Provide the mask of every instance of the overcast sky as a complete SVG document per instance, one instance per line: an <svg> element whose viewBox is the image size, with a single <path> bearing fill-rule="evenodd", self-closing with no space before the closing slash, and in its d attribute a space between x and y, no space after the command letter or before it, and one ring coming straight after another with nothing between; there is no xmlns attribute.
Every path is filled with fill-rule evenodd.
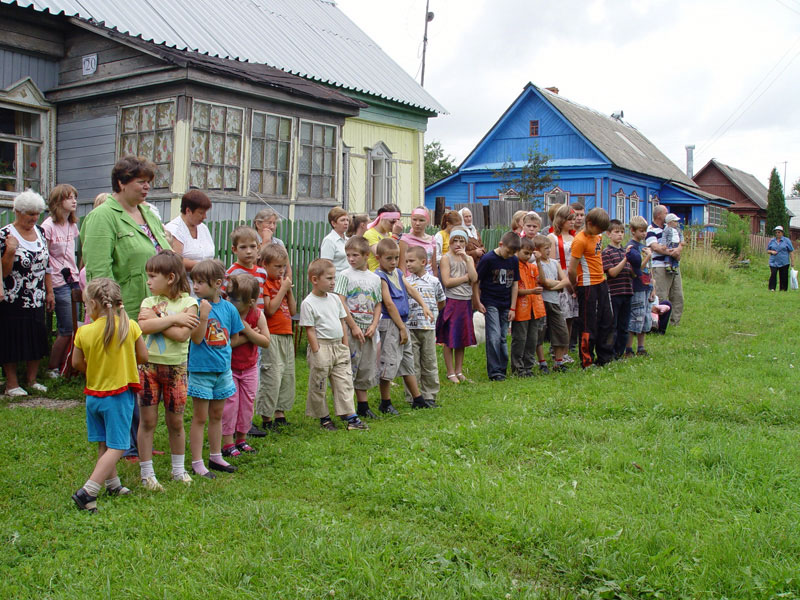
<svg viewBox="0 0 800 600"><path fill-rule="evenodd" d="M457 162L463 160L529 81L541 87L558 86L561 95L605 114L624 110L624 120L637 128L685 171L686 144L695 144L695 173L711 158L753 174L766 185L773 166L784 176L784 161L788 161L787 178L790 185L800 177L800 0L561 0L429 0L435 18L429 25L425 88L451 113L430 120L426 141L439 140ZM337 5L410 74L419 78L426 0L337 0Z"/></svg>

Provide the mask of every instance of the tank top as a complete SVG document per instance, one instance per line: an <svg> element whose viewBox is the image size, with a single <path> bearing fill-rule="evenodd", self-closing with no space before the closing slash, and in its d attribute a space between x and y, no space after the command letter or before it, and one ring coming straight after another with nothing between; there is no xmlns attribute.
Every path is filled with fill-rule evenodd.
<svg viewBox="0 0 800 600"><path fill-rule="evenodd" d="M390 297L398 311L400 317L403 322L407 321L409 313L409 306L408 297L401 271L395 268L395 274L397 277L398 285L394 284L391 277L379 267L375 272L381 279L387 283L390 293ZM382 305L382 319L391 319L384 305Z"/></svg>
<svg viewBox="0 0 800 600"><path fill-rule="evenodd" d="M248 341L232 349L231 362L231 368L239 370L247 369L252 367L257 363L258 355L258 346ZM259 308L251 308L243 320L247 324L254 330L257 326L261 312ZM243 331L240 335L244 335Z"/></svg>
<svg viewBox="0 0 800 600"><path fill-rule="evenodd" d="M472 298L472 287L470 283L466 282L450 288L445 287L445 297L460 300L467 300ZM450 276L453 278L462 277L467 274L466 262L462 260L454 261L449 256L450 262Z"/></svg>
<svg viewBox="0 0 800 600"><path fill-rule="evenodd" d="M567 260L571 255L571 247L574 240L574 235L572 240L564 241L562 236L553 234L556 238L556 250L555 255L553 258L559 262L563 270L567 270L568 266Z"/></svg>
<svg viewBox="0 0 800 600"><path fill-rule="evenodd" d="M555 260L551 259L547 261L541 261L540 265L541 267L542 273L547 280L558 280L558 266ZM559 303L559 297L560 291L555 291L543 289L542 296L543 301L556 304Z"/></svg>

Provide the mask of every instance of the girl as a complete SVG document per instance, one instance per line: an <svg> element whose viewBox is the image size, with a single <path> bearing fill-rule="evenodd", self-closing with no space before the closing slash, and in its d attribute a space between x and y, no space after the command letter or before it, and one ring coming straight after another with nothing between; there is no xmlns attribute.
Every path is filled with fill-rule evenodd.
<svg viewBox="0 0 800 600"><path fill-rule="evenodd" d="M366 232L369 221L368 215L363 214L355 214L351 215L349 225L346 234L348 238L355 236L362 236Z"/></svg>
<svg viewBox="0 0 800 600"><path fill-rule="evenodd" d="M456 211L448 211L443 214L439 232L434 237L437 247L437 256L443 257L449 252L449 239L450 233L454 227L462 225L462 219L460 214Z"/></svg>
<svg viewBox="0 0 800 600"><path fill-rule="evenodd" d="M236 392L231 370L231 344L236 343L243 326L237 310L230 302L221 298L220 292L225 276L225 268L219 260L207 259L196 264L192 271L195 294L199 300L199 323L191 335L192 344L188 364L188 395L192 396L194 409L190 433L190 448L192 456L192 468L195 474L211 479L215 478L214 474L205 467L203 460L203 446L205 426L208 420L209 469L231 473L237 469L223 459L221 451L222 418L225 401Z"/></svg>
<svg viewBox="0 0 800 600"><path fill-rule="evenodd" d="M574 237L575 213L568 205L564 204L556 212L553 219L553 232L548 235L551 241L551 257L561 265L563 271L567 271L571 255L571 247ZM571 338L573 320L579 316L579 310L577 297L571 286L561 289L559 300L562 314L566 320L567 328ZM575 362L568 354L564 354L564 363L569 364Z"/></svg>
<svg viewBox="0 0 800 600"><path fill-rule="evenodd" d="M75 241L79 235L76 213L77 203L77 191L72 185L61 184L54 187L48 198L48 208L50 215L42 225L49 252L49 266L55 298L55 309L57 321L57 337L53 344L48 365L48 378L56 378L60 376L73 331L71 291L73 284L77 284L79 273L75 257Z"/></svg>
<svg viewBox="0 0 800 600"><path fill-rule="evenodd" d="M138 443L142 486L151 491L164 491L153 470L153 438L158 419L158 403L163 400L165 420L169 434L173 480L191 484L191 478L185 470L185 436L183 416L187 399L187 363L190 335L199 323L197 301L189 294L190 287L181 255L167 249L152 257L146 263L147 285L152 295L143 300L139 314L138 323L145 337L150 360L140 368L142 391L140 398L140 419L138 429Z"/></svg>
<svg viewBox="0 0 800 600"><path fill-rule="evenodd" d="M126 495L131 491L122 485L116 471L116 464L130 445L130 427L136 392L140 389L137 363L147 362L148 354L138 323L129 319L123 304L121 289L117 283L107 278L96 278L89 283L84 295L87 312L94 321L79 328L75 336L72 364L75 369L86 373L86 418L89 442L98 442L98 459L90 478L71 497L79 509L96 512L96 499L104 482L108 493L112 495Z"/></svg>
<svg viewBox="0 0 800 600"><path fill-rule="evenodd" d="M438 278L439 274L438 268L437 247L436 243L433 237L425 233L425 229L428 224L430 219L428 210L423 205L414 209L411 214L411 231L402 236L400 243L401 252L405 257L407 248L411 246L418 246L423 248L426 253L427 263L425 268L426 272Z"/></svg>
<svg viewBox="0 0 800 600"><path fill-rule="evenodd" d="M523 220L528 211L523 210L519 210L514 213L512 217L511 224L511 230L519 235L522 231L523 224Z"/></svg>
<svg viewBox="0 0 800 600"><path fill-rule="evenodd" d="M270 335L265 315L256 305L263 290L254 276L246 274L230 276L227 289L228 299L238 311L244 328L237 340L231 344L232 348L231 368L234 381L237 389L226 401L222 417L222 455L228 457L237 457L243 452L252 453L256 451L246 442L246 436L251 427L254 410L254 401L259 382L258 349L268 347L270 343Z"/></svg>
<svg viewBox="0 0 800 600"><path fill-rule="evenodd" d="M472 299L474 287L478 281L474 261L465 251L468 239L466 231L461 228L451 229L449 238L450 244L449 252L442 257L440 271L446 298L445 308L439 315L436 326L436 343L444 344L443 353L448 380L457 384L468 380L462 373L464 347L476 345L472 316Z"/></svg>

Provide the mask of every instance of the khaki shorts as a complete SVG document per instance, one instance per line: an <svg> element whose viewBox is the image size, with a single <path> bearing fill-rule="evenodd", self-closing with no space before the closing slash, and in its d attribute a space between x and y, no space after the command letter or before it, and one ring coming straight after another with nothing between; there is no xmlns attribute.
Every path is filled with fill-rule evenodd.
<svg viewBox="0 0 800 600"><path fill-rule="evenodd" d="M551 347L568 347L569 343L569 335L565 319L563 315L559 304L545 301L544 303L546 311L547 327L549 332Z"/></svg>
<svg viewBox="0 0 800 600"><path fill-rule="evenodd" d="M413 348L410 335L405 345L400 344L400 331L391 319L381 319L378 329L381 339L378 363L378 379L391 381L399 376L415 375L414 366Z"/></svg>
<svg viewBox="0 0 800 600"><path fill-rule="evenodd" d="M350 354L353 377L353 385L355 390L368 390L376 385L375 377L377 366L378 344L377 340L378 336L377 331L372 338L366 338L363 343L359 342L355 337L351 336L349 340Z"/></svg>

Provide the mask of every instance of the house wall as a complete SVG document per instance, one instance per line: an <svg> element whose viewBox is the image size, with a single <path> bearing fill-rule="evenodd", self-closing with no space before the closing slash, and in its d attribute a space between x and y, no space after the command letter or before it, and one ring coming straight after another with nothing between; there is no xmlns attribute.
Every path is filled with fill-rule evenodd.
<svg viewBox="0 0 800 600"><path fill-rule="evenodd" d="M0 47L0 88L6 88L29 76L42 92L56 86L58 79L58 60L35 56L12 49Z"/></svg>
<svg viewBox="0 0 800 600"><path fill-rule="evenodd" d="M761 220L766 218L766 211L762 209L733 184L714 164L710 164L707 168L694 177L695 183L703 190L730 200L735 203L727 209L750 221L750 229L752 234L759 234Z"/></svg>

